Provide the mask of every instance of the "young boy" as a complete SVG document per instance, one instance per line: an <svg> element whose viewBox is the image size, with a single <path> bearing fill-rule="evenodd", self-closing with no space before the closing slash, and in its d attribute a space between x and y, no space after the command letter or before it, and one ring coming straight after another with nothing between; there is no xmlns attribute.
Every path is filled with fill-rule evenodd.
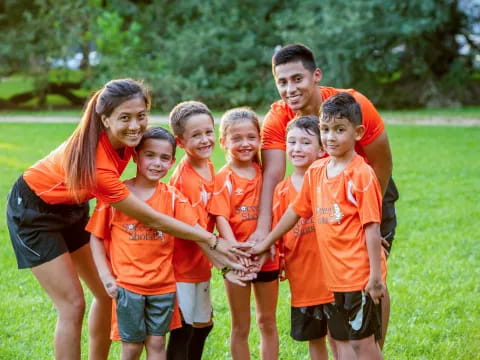
<svg viewBox="0 0 480 360"><path fill-rule="evenodd" d="M210 159L215 143L214 119L208 107L202 103L194 101L187 101L176 105L172 110L169 116L169 123L178 145L185 151L185 155L176 169L170 180L170 184L176 188L188 198L199 220L199 225L206 229L213 230L215 221L209 215L206 209L214 187L214 168ZM169 360L201 359L205 341L213 326L212 316L213 312L210 295L211 264L196 244L176 237L173 261L175 276L177 283L177 296L183 320L182 327L171 332L167 351Z"/></svg>
<svg viewBox="0 0 480 360"><path fill-rule="evenodd" d="M327 321L323 311L323 305L333 301L333 294L327 289L324 279L324 273L316 240L313 217L300 219L293 229L283 236L279 243L280 256L282 260L282 267L285 272L285 279L288 279L291 293L291 336L295 341L309 341L309 352L311 360L328 360L325 338L327 331ZM273 203L273 227L277 224L289 206L295 199L302 186L304 174L312 163L324 155L321 143L318 116L308 115L294 119L287 127L286 144L286 154L294 169L292 174L277 185L274 192Z"/></svg>
<svg viewBox="0 0 480 360"><path fill-rule="evenodd" d="M265 251L274 242L293 227L301 217L306 218L313 217L316 235L328 289L334 293L334 302L326 305L325 310L329 330L337 345L339 359L348 359L347 351L354 351L358 359L382 359L382 355L375 338L380 336L381 318L380 300L385 294L386 263L381 243L380 228L382 195L380 186L373 170L354 149L356 141L360 140L364 133L360 106L349 93L340 93L331 97L324 102L321 109L320 129L322 144L329 157L315 162L306 172L301 192L276 226L264 241L254 246L250 252L257 254Z"/></svg>
<svg viewBox="0 0 480 360"><path fill-rule="evenodd" d="M172 263L174 244L174 237L151 228L105 204L98 203L87 228L93 235L92 250L97 269L108 294L116 299L116 311L119 335L122 341L122 359L139 359L144 346L149 359L166 359L165 346L165 334L169 331L174 307L176 287ZM134 154L134 160L137 165L137 176L124 182L129 190L156 210L185 222L192 226L197 224L198 218L186 198L176 189L158 181L163 178L174 163L176 143L174 137L166 130L160 127L153 127L146 130ZM104 239L105 243L97 239Z"/></svg>

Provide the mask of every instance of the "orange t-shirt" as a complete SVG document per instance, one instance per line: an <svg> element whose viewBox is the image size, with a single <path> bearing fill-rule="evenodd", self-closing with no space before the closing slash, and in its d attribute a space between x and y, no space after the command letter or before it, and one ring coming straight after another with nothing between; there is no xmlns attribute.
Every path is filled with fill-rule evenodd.
<svg viewBox="0 0 480 360"><path fill-rule="evenodd" d="M86 228L90 232L102 239L109 239L109 255L114 276L118 285L130 291L144 295L157 295L175 292L176 286L172 263L174 244L174 237L143 225L139 221L120 212L107 204L98 202L94 212ZM198 219L186 198L176 189L163 183L159 182L154 194L145 202L160 213L173 217L190 225L195 225Z"/></svg>
<svg viewBox="0 0 480 360"><path fill-rule="evenodd" d="M215 188L210 205L209 212L215 216L222 216L228 220L237 241L244 243L255 230L257 225L259 204L262 181L262 171L259 165L254 164L256 169L256 176L252 179L243 178L238 175L227 165L222 168L215 177ZM278 251L274 259L267 260L261 270L266 271L278 270Z"/></svg>
<svg viewBox="0 0 480 360"><path fill-rule="evenodd" d="M282 99L272 104L270 109L263 121L262 130L262 149L265 150L275 149L286 150L286 130L288 123L295 117L295 113ZM381 134L384 129L384 124L379 114L374 106L365 96L353 89L338 89L330 87L319 86L318 88L322 97L322 101L340 92L347 92L351 94L360 105L362 113L362 121L365 128L365 133L361 140L357 142L355 149L358 154L365 156L362 147L371 143L377 136Z"/></svg>
<svg viewBox="0 0 480 360"><path fill-rule="evenodd" d="M77 193L78 200L74 198L67 188L65 181L65 173L62 163L64 155L65 142L44 158L25 171L23 175L25 181L32 190L44 201L49 204L74 204L84 202L95 197L100 200L106 203L114 203L123 200L129 195L129 191L125 184L120 180L120 176L127 165L132 155L134 148L125 147L123 157L120 157L110 143L106 134L103 132L100 137L96 152L96 184L94 188L90 189L85 189Z"/></svg>
<svg viewBox="0 0 480 360"><path fill-rule="evenodd" d="M213 231L214 227L214 221L209 215L207 211L207 206L213 191L214 183L214 170L213 165L210 160L208 164L211 176L211 181L208 181L195 171L185 157L179 164L170 179L170 184L179 190L190 202L198 218L198 224L208 231ZM191 282L195 283L207 281L211 278L211 264L198 246L194 242L182 239L175 238L175 245L173 259L176 282Z"/></svg>
<svg viewBox="0 0 480 360"><path fill-rule="evenodd" d="M289 283L291 294L291 305L295 307L302 307L329 303L334 301L333 293L329 291L325 282L325 277L317 241L312 217L308 218L301 218L297 223L294 228L282 237L278 243L280 251L280 256L284 261L285 273ZM278 184L275 189L273 200L273 217L272 228L278 223L289 206L296 198L297 192L291 181L290 176Z"/></svg>
<svg viewBox="0 0 480 360"><path fill-rule="evenodd" d="M364 226L372 222L381 223L381 209L382 197L380 186L373 170L360 155L356 154L341 174L331 178L327 178L326 169L330 158L318 160L310 166L305 175L301 191L293 203L293 209L299 216L308 218L313 216L322 262L324 266L326 281L329 290L337 292L344 292L364 290L369 279L370 269ZM386 265L385 256L382 250L382 273L384 281L386 277Z"/></svg>

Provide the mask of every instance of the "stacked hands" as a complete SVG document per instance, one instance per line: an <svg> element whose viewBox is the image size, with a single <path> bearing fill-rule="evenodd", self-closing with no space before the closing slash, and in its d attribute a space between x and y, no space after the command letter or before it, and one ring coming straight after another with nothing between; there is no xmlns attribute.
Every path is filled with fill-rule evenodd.
<svg viewBox="0 0 480 360"><path fill-rule="evenodd" d="M221 239L222 240L218 243L224 245L217 247L217 250L221 252L225 259L219 259L225 266L222 270L223 277L231 282L241 286L246 286L245 282L254 280L264 264L269 258L274 258L275 254L275 245L265 249L259 241L250 240L246 242L234 242Z"/></svg>

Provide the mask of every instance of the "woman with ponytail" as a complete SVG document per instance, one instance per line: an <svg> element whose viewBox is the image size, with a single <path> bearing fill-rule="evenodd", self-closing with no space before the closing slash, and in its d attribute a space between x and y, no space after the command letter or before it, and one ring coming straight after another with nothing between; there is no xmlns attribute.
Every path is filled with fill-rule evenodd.
<svg viewBox="0 0 480 360"><path fill-rule="evenodd" d="M220 262L236 267L224 254L230 254L232 250L214 235L202 229L191 227L175 219L157 212L130 192L120 177L147 127L150 98L148 90L139 82L129 79L111 80L89 100L79 125L67 141L24 172L17 180L10 192L7 207L7 224L19 269L29 268L53 302L58 314L54 345L56 359L80 359L80 345L82 322L85 310L85 300L80 280L83 280L94 296L89 316L89 359L104 359L108 358L111 303L98 274L93 260L89 243L90 235L85 229L89 216L88 199L97 198L148 226L181 238L190 239L208 244L212 249L216 249Z"/></svg>

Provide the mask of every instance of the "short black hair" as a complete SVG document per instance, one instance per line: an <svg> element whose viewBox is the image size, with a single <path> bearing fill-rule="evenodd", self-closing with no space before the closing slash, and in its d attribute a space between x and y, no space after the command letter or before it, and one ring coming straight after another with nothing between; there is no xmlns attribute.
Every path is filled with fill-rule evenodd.
<svg viewBox="0 0 480 360"><path fill-rule="evenodd" d="M288 125L286 131L287 133L293 129L296 128L303 130L309 134L317 137L319 142L320 146L322 146L319 125L319 118L314 115L305 115L293 119Z"/></svg>
<svg viewBox="0 0 480 360"><path fill-rule="evenodd" d="M359 104L352 95L346 92L341 92L328 98L322 105L320 110L320 114L321 119L327 121L331 119L340 118L345 118L349 120L354 126L362 125L362 114L361 109Z"/></svg>
<svg viewBox="0 0 480 360"><path fill-rule="evenodd" d="M146 129L139 144L135 148L136 151L139 152L147 139L167 140L172 146L172 157L175 158L176 150L177 145L174 137L169 131L162 127L158 126L153 126L155 127L150 127Z"/></svg>
<svg viewBox="0 0 480 360"><path fill-rule="evenodd" d="M313 53L311 49L306 46L302 44L290 44L285 46L284 46L275 52L272 58L272 72L275 76L275 70L276 66L288 63L295 62L302 62L303 66L309 71L314 72L317 68Z"/></svg>

